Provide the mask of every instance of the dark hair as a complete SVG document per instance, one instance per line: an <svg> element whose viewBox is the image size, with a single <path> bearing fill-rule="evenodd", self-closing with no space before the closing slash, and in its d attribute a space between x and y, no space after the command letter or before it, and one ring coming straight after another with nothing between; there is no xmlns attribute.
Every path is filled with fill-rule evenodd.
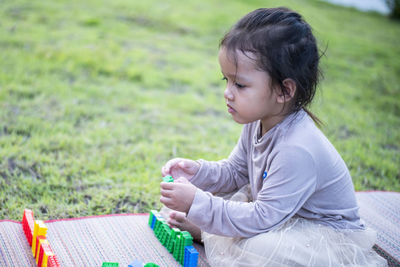
<svg viewBox="0 0 400 267"><path fill-rule="evenodd" d="M303 108L311 117L317 125L322 125L321 121L306 108L311 102L314 96L319 79L321 73L318 66L320 57L315 37L313 35L310 25L304 21L301 15L285 7L277 8L261 8L253 11L246 15L237 22L223 38L220 43L220 47L224 47L233 55L236 63L236 51L247 52L253 52L257 57L257 66L262 70L267 72L271 77L272 85L278 85L281 91L284 96L288 94L282 82L287 78L290 78L295 81L297 90L295 94L291 112L296 112Z"/></svg>

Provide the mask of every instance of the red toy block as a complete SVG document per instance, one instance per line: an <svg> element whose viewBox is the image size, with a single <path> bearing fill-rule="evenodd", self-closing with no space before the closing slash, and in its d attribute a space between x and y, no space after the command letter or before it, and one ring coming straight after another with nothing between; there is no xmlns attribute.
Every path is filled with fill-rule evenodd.
<svg viewBox="0 0 400 267"><path fill-rule="evenodd" d="M40 246L42 242L41 243L42 239L44 241L45 239L47 243L47 240L45 236L37 236L36 239L36 245L37 243L35 251L34 256L36 260L37 263L38 261L38 259L40 251Z"/></svg>
<svg viewBox="0 0 400 267"><path fill-rule="evenodd" d="M29 210L30 209L25 209L24 212L22 222L24 232L30 246L32 246L32 240L34 228L34 222L33 211Z"/></svg>
<svg viewBox="0 0 400 267"><path fill-rule="evenodd" d="M54 254L51 248L49 243L47 242L42 242L41 244L39 257L38 261L38 265L39 267L48 265L47 264L49 255L50 256L53 256ZM45 262L46 264L43 263Z"/></svg>
<svg viewBox="0 0 400 267"><path fill-rule="evenodd" d="M50 256L49 256L48 260L47 267L60 267L60 265L56 256L54 255Z"/></svg>
<svg viewBox="0 0 400 267"><path fill-rule="evenodd" d="M35 259L36 259L36 263L37 263L39 267L42 265L40 264L39 263L40 258L43 258L44 249L42 247L47 244L49 244L48 240L46 239L40 239L38 243L37 252Z"/></svg>

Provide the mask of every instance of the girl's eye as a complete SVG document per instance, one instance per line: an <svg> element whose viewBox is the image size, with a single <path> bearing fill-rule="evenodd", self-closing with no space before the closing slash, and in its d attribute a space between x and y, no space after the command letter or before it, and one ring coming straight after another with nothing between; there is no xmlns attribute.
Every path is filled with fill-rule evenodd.
<svg viewBox="0 0 400 267"><path fill-rule="evenodd" d="M235 82L235 86L240 89L242 89L246 87L246 86ZM222 80L227 81L229 80L224 76L222 79Z"/></svg>
<svg viewBox="0 0 400 267"><path fill-rule="evenodd" d="M240 89L244 88L245 86L241 84L237 83L235 83L236 87Z"/></svg>

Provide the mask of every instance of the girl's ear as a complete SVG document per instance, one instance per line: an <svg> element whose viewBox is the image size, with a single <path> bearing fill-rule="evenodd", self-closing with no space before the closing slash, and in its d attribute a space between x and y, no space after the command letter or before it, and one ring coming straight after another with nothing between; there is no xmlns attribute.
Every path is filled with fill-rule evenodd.
<svg viewBox="0 0 400 267"><path fill-rule="evenodd" d="M278 94L277 101L282 104L289 101L293 99L294 96L297 88L296 86L296 82L292 79L290 78L286 78L282 83L285 89L285 92L280 92L280 94Z"/></svg>

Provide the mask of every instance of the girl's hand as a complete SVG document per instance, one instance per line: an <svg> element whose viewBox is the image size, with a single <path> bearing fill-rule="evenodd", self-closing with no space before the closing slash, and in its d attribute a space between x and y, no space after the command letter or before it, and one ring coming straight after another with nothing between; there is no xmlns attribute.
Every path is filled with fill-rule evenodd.
<svg viewBox="0 0 400 267"><path fill-rule="evenodd" d="M164 204L167 207L174 210L183 212L187 213L191 207L197 188L193 185L184 177L180 177L172 183L161 182L161 193L160 202Z"/></svg>
<svg viewBox="0 0 400 267"><path fill-rule="evenodd" d="M189 180L196 174L200 167L200 164L197 162L192 160L181 158L175 158L171 160L170 160L163 166L161 170L162 176L170 175L175 179L181 177L183 177Z"/></svg>

